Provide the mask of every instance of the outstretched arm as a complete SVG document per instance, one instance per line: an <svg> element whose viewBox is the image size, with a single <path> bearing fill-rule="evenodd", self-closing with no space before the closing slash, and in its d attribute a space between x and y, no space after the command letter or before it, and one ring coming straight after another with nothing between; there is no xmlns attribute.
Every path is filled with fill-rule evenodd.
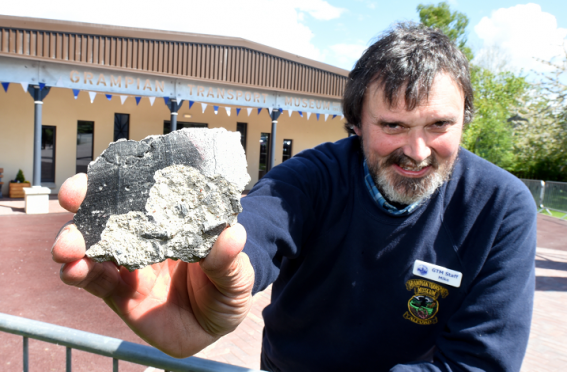
<svg viewBox="0 0 567 372"><path fill-rule="evenodd" d="M224 335L234 330L245 318L252 304L252 289L254 281L254 271L246 254L242 252L246 239L246 230L239 224L224 230L213 247L208 257L195 264L170 260L131 272L110 262L96 263L85 256L85 241L74 224L65 227L56 238L52 251L53 260L62 264L60 275L64 283L82 288L94 295L103 299L108 306L121 317L132 330L151 345L175 357L185 357L195 354ZM69 211L76 212L85 197L87 186L86 174L79 174L65 181L59 193L60 204Z"/></svg>

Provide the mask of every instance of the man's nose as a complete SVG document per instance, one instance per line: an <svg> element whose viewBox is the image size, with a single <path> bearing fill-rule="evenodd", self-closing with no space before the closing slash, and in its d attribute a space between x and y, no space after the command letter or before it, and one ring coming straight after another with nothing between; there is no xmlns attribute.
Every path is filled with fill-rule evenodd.
<svg viewBox="0 0 567 372"><path fill-rule="evenodd" d="M419 131L411 131L408 134L408 140L406 144L403 149L405 155L411 158L418 163L420 163L431 155L431 150L427 143L425 136Z"/></svg>

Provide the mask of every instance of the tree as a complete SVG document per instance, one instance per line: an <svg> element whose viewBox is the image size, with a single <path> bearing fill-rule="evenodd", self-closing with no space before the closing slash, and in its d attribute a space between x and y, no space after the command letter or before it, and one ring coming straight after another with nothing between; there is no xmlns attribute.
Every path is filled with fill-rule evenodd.
<svg viewBox="0 0 567 372"><path fill-rule="evenodd" d="M446 2L441 2L436 5L431 4L429 5L418 4L417 9L421 23L429 27L436 28L440 30L451 39L470 61L473 57L472 50L466 45L467 39L465 30L469 23L468 17L464 14L457 11L451 12L450 5Z"/></svg>

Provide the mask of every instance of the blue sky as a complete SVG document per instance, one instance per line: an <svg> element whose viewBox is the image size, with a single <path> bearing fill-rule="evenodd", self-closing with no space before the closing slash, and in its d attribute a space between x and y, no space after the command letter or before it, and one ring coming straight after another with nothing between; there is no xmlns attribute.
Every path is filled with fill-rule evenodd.
<svg viewBox="0 0 567 372"><path fill-rule="evenodd" d="M342 0L191 0L168 2L166 7L160 2L145 0L100 0L96 2L71 0L30 0L23 2L0 0L0 14L26 16L87 22L241 37L340 67L350 69L369 42L396 21L418 20L416 8L419 3L429 4L437 2L407 0L403 1ZM498 65L515 71L546 70L534 57L547 60L562 52L562 44L567 36L567 0L546 0L529 3L503 0L449 0L451 7L466 14L469 18L468 37L475 54L484 58L480 63Z"/></svg>

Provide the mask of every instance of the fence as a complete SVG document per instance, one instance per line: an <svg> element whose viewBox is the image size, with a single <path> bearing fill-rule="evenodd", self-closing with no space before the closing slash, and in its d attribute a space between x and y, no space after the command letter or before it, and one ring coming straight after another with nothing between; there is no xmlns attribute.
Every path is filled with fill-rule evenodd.
<svg viewBox="0 0 567 372"><path fill-rule="evenodd" d="M118 361L122 360L169 371L213 372L254 372L254 370L194 357L182 359L175 359L150 346L141 345L113 338L20 317L0 313L0 331L23 336L23 372L29 372L28 351L28 337L55 344L66 346L66 372L71 372L72 362L72 349L76 349L113 358L113 371L118 372Z"/></svg>
<svg viewBox="0 0 567 372"><path fill-rule="evenodd" d="M561 219L567 218L567 183L559 182L535 180L521 179L531 192L538 207L539 212L545 211L551 214L550 209L564 214Z"/></svg>

